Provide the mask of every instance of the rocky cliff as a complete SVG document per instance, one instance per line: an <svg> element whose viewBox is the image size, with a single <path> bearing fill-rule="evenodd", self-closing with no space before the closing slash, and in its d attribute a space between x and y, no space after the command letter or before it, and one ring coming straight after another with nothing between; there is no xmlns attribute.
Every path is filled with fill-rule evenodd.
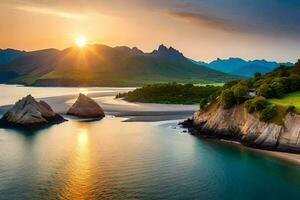
<svg viewBox="0 0 300 200"><path fill-rule="evenodd" d="M250 114L245 110L243 106L236 106L227 110L220 107L216 107L203 112L196 112L193 116L192 120L190 120L192 134L199 135L203 135L209 137L226 139L239 141L245 145L257 148L281 151L300 153L300 115L290 113L285 116L283 120L284 125L282 126L272 123L261 122L258 115L254 114Z"/></svg>

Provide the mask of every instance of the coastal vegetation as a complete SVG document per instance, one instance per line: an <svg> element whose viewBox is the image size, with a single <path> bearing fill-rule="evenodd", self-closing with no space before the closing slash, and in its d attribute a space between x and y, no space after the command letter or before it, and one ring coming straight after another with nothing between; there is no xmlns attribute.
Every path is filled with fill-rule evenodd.
<svg viewBox="0 0 300 200"><path fill-rule="evenodd" d="M273 104L275 104L281 106L287 107L290 109L288 110L295 109L296 109L297 112L300 112L300 91L295 92L284 95L282 98L276 98L268 99L269 102Z"/></svg>
<svg viewBox="0 0 300 200"><path fill-rule="evenodd" d="M293 67L281 66L271 72L264 75L256 72L255 77L245 80L238 80L227 82L222 88L219 96L208 103L218 102L225 110L237 105L243 104L246 109L249 113L258 113L260 116L260 120L266 122L274 122L281 125L281 120L277 116L290 112L299 112L300 104L299 105L300 95L300 59Z"/></svg>
<svg viewBox="0 0 300 200"><path fill-rule="evenodd" d="M209 106L217 104L221 106L226 110L238 105L243 105L248 113L258 114L260 121L267 122L273 122L282 126L282 120L287 113L294 112L299 112L300 108L300 60L293 66L283 66L283 65L264 75L257 72L253 78L229 81L222 86L214 86L212 85L202 86L190 84L180 84L174 83L146 85L143 87L127 93L119 94L115 97L119 98L123 98L128 101L133 102L158 103L164 103L168 104L172 103L187 104L199 104L201 110L205 110Z"/></svg>
<svg viewBox="0 0 300 200"><path fill-rule="evenodd" d="M210 99L216 98L213 96L218 95L221 88L220 86L207 85L205 86L196 86L192 84L181 84L174 82L173 83L155 84L146 85L133 91L126 93L117 94L116 98L123 98L128 101L133 102L155 103L174 104L200 104L200 107L205 106Z"/></svg>
<svg viewBox="0 0 300 200"><path fill-rule="evenodd" d="M207 104L198 111L194 113L192 118L182 122L183 126L188 127L192 135L201 135L211 138L231 140L239 142L243 145L250 147L276 151L280 151L298 153L300 152L299 140L300 134L300 118L298 106L299 102L300 82L300 60L292 67L281 66L269 73L265 74L256 73L255 77L245 80L230 81L222 87L219 95L207 102Z"/></svg>

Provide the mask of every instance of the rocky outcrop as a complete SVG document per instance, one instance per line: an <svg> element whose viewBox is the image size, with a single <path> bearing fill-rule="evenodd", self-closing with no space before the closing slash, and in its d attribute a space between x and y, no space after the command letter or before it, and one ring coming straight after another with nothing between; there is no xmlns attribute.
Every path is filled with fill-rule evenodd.
<svg viewBox="0 0 300 200"><path fill-rule="evenodd" d="M219 107L203 112L196 112L193 116L192 120L185 122L188 124L192 125L191 132L196 135L202 135L208 137L228 139L239 141L245 145L257 148L290 152L296 152L300 153L300 116L292 113L288 113L283 120L284 125L282 126L272 123L261 122L258 115L247 113L243 106L236 106L225 111L223 108Z"/></svg>
<svg viewBox="0 0 300 200"><path fill-rule="evenodd" d="M11 109L4 114L4 115L0 120L0 127L40 127L52 124L57 124L66 121L62 116L54 112L51 108L46 102L42 101L38 102L30 95L29 95L16 102L16 103Z"/></svg>
<svg viewBox="0 0 300 200"><path fill-rule="evenodd" d="M155 57L172 58L172 59L181 60L186 60L186 59L182 53L172 47L167 48L165 45L161 44L158 48L158 50L155 50L151 53L149 54Z"/></svg>
<svg viewBox="0 0 300 200"><path fill-rule="evenodd" d="M103 109L92 99L89 97L85 95L80 93L79 96L76 101L68 111L67 114L84 118L101 118L105 116Z"/></svg>

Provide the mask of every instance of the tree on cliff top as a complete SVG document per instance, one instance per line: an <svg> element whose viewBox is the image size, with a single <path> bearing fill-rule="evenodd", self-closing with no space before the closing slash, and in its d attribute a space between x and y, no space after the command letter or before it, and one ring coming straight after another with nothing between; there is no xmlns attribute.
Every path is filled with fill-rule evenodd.
<svg viewBox="0 0 300 200"><path fill-rule="evenodd" d="M242 103L245 99L247 95L248 87L244 85L240 84L238 84L234 86L233 89L234 96L236 99L237 104L238 104Z"/></svg>
<svg viewBox="0 0 300 200"><path fill-rule="evenodd" d="M227 90L223 90L221 94L221 103L224 109L228 109L235 105L236 102L235 101L234 94L232 90L230 89L225 89Z"/></svg>

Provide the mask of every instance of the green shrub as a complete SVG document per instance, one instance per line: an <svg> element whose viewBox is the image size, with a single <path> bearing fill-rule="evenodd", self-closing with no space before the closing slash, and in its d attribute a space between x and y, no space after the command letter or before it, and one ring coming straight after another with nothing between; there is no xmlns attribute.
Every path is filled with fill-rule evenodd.
<svg viewBox="0 0 300 200"><path fill-rule="evenodd" d="M290 92L292 87L291 86L291 79L286 77L281 77L283 78L280 78L276 81L280 83L281 83L284 89L284 93L286 93Z"/></svg>
<svg viewBox="0 0 300 200"><path fill-rule="evenodd" d="M224 109L228 109L235 105L236 102L235 99L233 91L230 89L226 89L222 91L221 96L221 105L222 105Z"/></svg>
<svg viewBox="0 0 300 200"><path fill-rule="evenodd" d="M300 78L298 76L294 75L293 74L290 78L289 76L290 84L290 90L291 92L296 91L300 89Z"/></svg>
<svg viewBox="0 0 300 200"><path fill-rule="evenodd" d="M296 111L296 107L293 105L289 105L286 111L288 113L295 113Z"/></svg>
<svg viewBox="0 0 300 200"><path fill-rule="evenodd" d="M208 98L204 98L200 100L200 110L205 109L208 103Z"/></svg>
<svg viewBox="0 0 300 200"><path fill-rule="evenodd" d="M270 103L266 100L267 99L261 96L257 96L245 102L245 107L248 113L252 113L256 111L257 112L261 111L267 107Z"/></svg>
<svg viewBox="0 0 300 200"><path fill-rule="evenodd" d="M269 122L272 118L276 116L277 112L277 109L275 105L269 105L261 111L260 116L260 121L267 122Z"/></svg>
<svg viewBox="0 0 300 200"><path fill-rule="evenodd" d="M244 79L246 80L242 80L238 83L241 85L243 85L247 87L247 88L252 87L252 81L253 83L252 79Z"/></svg>
<svg viewBox="0 0 300 200"><path fill-rule="evenodd" d="M271 84L272 92L272 97L278 98L282 97L285 93L285 89L283 84L280 82L274 82Z"/></svg>
<svg viewBox="0 0 300 200"><path fill-rule="evenodd" d="M262 96L266 98L269 98L273 96L273 92L272 89L269 84L265 83L263 84L258 88L257 93L259 96Z"/></svg>
<svg viewBox="0 0 300 200"><path fill-rule="evenodd" d="M248 88L247 86L240 84L238 84L232 87L232 88L234 96L237 102L237 104L240 104L241 103L246 99Z"/></svg>
<svg viewBox="0 0 300 200"><path fill-rule="evenodd" d="M255 108L252 102L252 99L249 100L245 102L245 107L248 113L253 113L255 110Z"/></svg>
<svg viewBox="0 0 300 200"><path fill-rule="evenodd" d="M256 97L252 99L252 102L255 109L255 111L260 111L267 107L269 104L269 103L266 99L265 97L260 96L256 96Z"/></svg>
<svg viewBox="0 0 300 200"><path fill-rule="evenodd" d="M233 81L229 81L224 84L222 88L223 90L228 89L235 85L239 83L239 80L231 80Z"/></svg>

